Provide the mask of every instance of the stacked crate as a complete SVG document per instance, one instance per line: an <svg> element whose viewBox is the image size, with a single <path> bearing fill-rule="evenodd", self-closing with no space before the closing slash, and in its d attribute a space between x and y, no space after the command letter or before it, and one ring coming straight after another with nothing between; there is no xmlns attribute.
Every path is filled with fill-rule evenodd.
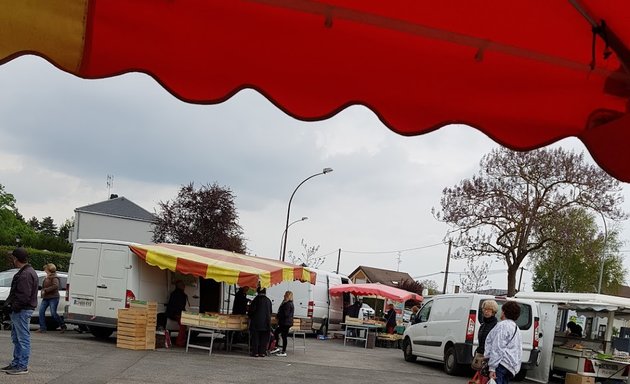
<svg viewBox="0 0 630 384"><path fill-rule="evenodd" d="M191 312L183 311L181 317L181 323L184 325L195 326L199 326L200 324L200 314L195 312Z"/></svg>
<svg viewBox="0 0 630 384"><path fill-rule="evenodd" d="M144 301L131 301L130 308L120 309L118 311L117 342L117 347L126 349L139 350L151 350L155 349L155 334L157 318L157 303Z"/></svg>

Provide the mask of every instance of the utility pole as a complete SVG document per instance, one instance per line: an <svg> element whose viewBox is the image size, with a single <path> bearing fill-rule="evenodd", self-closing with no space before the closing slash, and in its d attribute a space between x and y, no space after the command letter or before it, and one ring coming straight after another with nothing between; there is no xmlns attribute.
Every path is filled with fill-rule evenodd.
<svg viewBox="0 0 630 384"><path fill-rule="evenodd" d="M452 240L449 240L449 244L447 256L446 267L445 272L443 289L443 293L446 294L447 288L448 276L450 260L452 244Z"/></svg>
<svg viewBox="0 0 630 384"><path fill-rule="evenodd" d="M342 248L339 248L338 253L338 257L337 264L336 273L339 274L340 263L341 249Z"/></svg>
<svg viewBox="0 0 630 384"><path fill-rule="evenodd" d="M520 276L519 279L518 288L517 292L520 292L521 288L521 284L522 278L524 267L521 266Z"/></svg>

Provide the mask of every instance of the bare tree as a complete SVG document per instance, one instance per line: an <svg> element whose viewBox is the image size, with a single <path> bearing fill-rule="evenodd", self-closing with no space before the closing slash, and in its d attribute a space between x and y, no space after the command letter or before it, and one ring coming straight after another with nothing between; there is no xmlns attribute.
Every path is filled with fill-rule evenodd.
<svg viewBox="0 0 630 384"><path fill-rule="evenodd" d="M460 277L460 282L463 292L476 292L485 287L491 284L490 280L488 279L489 263L485 262L479 262L475 263L475 258L470 255L467 259L467 268L465 268L466 275L464 277Z"/></svg>
<svg viewBox="0 0 630 384"><path fill-rule="evenodd" d="M293 264L303 265L314 268L318 268L325 261L325 257L316 255L320 247L319 245L315 246L309 246L303 238L301 242L302 247L304 248L300 256L295 256L293 252L289 250L289 258Z"/></svg>
<svg viewBox="0 0 630 384"><path fill-rule="evenodd" d="M542 149L526 152L517 152L502 148L494 150L481 159L479 173L471 178L462 180L458 185L443 190L440 212L434 213L437 218L452 225L458 234L455 243L464 250L464 254L479 256L499 256L506 262L508 271L508 295L514 295L516 288L516 277L518 269L528 255L542 248L552 238L541 224L548 218L568 208L580 206L614 220L626 219L627 215L619 208L623 200L619 181L609 176L596 166L585 162L583 155L561 149Z"/></svg>

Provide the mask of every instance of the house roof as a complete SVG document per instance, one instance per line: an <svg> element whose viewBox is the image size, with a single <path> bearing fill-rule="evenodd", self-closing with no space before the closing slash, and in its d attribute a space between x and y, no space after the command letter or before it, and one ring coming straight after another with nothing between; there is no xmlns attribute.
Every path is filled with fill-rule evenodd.
<svg viewBox="0 0 630 384"><path fill-rule="evenodd" d="M408 280L413 281L413 279L408 273L389 270L371 267L363 266L359 266L348 276L352 279L360 270L365 274L367 278L369 283L379 283L394 287L397 287L402 280Z"/></svg>
<svg viewBox="0 0 630 384"><path fill-rule="evenodd" d="M108 200L80 207L75 209L75 212L82 212L115 217L132 219L142 221L155 222L156 218L154 215L138 205L123 197L117 197Z"/></svg>

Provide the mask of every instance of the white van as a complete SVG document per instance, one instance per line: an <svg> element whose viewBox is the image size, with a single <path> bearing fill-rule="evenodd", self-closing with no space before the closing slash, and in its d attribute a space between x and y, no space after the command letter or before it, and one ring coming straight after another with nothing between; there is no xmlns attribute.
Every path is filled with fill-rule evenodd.
<svg viewBox="0 0 630 384"><path fill-rule="evenodd" d="M67 323L87 326L93 335L100 338L108 338L117 328L117 310L128 306L131 300L137 299L158 302L158 312L162 311L169 296L169 275L167 271L149 265L133 253L128 246L134 243L110 240L77 240L74 244L69 267L66 299L68 303L65 319Z"/></svg>
<svg viewBox="0 0 630 384"><path fill-rule="evenodd" d="M438 295L426 300L418 315L419 322L408 327L404 333L403 346L404 357L406 361L415 361L417 356L444 362L444 369L447 374L453 375L461 373L470 366L478 343L477 336L483 314L481 308L483 301L490 299L496 300L500 308L508 300L504 297L497 297L486 295L463 293ZM538 366L540 353L539 346L540 329L539 322L539 307L535 301L523 299L512 299L518 302L521 308L521 313L516 323L520 327L523 344L523 350L521 371L516 376L515 380L521 380L525 377L527 370Z"/></svg>
<svg viewBox="0 0 630 384"><path fill-rule="evenodd" d="M305 282L294 281L292 282L284 282L274 286L267 288L267 295L272 301L274 313L282 302L285 291L292 291L295 310L294 316L301 318L312 318L313 321L312 330L317 333L326 334L329 330L336 331L342 329L340 324L343 320L343 310L345 306L350 304L350 294L344 294L341 296L331 296L329 293L329 288L336 285L349 283L349 278L346 276L326 271L309 268L307 268L317 274L315 285Z"/></svg>

